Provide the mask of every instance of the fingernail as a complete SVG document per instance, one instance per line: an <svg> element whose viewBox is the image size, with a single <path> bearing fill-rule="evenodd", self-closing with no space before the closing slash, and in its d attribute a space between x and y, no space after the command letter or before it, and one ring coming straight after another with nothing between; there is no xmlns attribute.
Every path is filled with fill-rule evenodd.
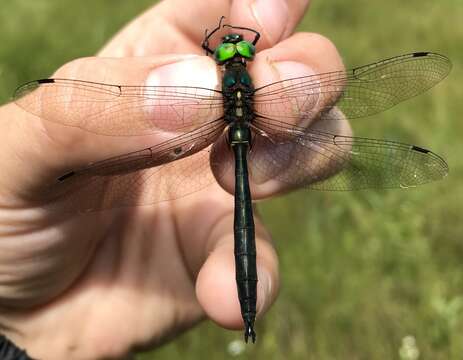
<svg viewBox="0 0 463 360"><path fill-rule="evenodd" d="M299 62L289 61L281 61L277 62L273 62L272 65L278 73L278 75L281 80L294 78L297 77L310 76L315 74L315 71L310 67L304 64Z"/></svg>
<svg viewBox="0 0 463 360"><path fill-rule="evenodd" d="M204 56L192 56L194 57L189 57L184 60L172 63L155 68L148 76L146 82L146 86L193 86L216 89L219 85L217 70L215 65L211 60Z"/></svg>
<svg viewBox="0 0 463 360"><path fill-rule="evenodd" d="M282 39L285 30L289 15L288 6L285 0L255 0L251 5L252 12L257 22L262 27L260 28L265 29L266 35L272 43L276 43Z"/></svg>

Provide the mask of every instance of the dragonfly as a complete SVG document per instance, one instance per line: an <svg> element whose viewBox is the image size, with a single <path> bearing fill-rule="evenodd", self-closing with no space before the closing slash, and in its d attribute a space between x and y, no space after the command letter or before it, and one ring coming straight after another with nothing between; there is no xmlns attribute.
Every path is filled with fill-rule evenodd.
<svg viewBox="0 0 463 360"><path fill-rule="evenodd" d="M244 340L257 340L255 331L257 288L256 248L250 179L271 179L289 187L331 191L412 187L441 179L448 174L448 166L442 157L423 147L393 141L352 136L342 125L353 119L374 115L427 90L445 78L451 70L451 62L446 56L430 52L416 52L394 57L351 69L285 79L255 88L246 66L254 59L260 33L252 28L223 24L223 17L211 32L205 31L202 47L223 71L221 89L174 85L162 86L129 85L93 82L76 79L54 78L35 80L20 86L14 94L15 103L27 111L46 120L104 135L134 136L165 132L176 134L156 144L67 171L50 184L50 191L56 194L55 203L68 204L70 212L95 211L120 207L152 204L179 198L203 189L225 175L234 163L234 251L237 290L244 327ZM226 33L213 49L210 43L221 31ZM224 166L223 150L228 153L230 166ZM297 125L309 122L311 126Z"/></svg>

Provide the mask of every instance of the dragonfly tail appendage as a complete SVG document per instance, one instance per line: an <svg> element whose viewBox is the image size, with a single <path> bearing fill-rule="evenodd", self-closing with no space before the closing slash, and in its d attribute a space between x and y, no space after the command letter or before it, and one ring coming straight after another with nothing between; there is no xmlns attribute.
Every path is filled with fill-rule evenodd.
<svg viewBox="0 0 463 360"><path fill-rule="evenodd" d="M254 330L254 320L250 319L246 319L245 322L244 338L246 343L248 343L248 339L251 338L253 344L256 340L256 334Z"/></svg>

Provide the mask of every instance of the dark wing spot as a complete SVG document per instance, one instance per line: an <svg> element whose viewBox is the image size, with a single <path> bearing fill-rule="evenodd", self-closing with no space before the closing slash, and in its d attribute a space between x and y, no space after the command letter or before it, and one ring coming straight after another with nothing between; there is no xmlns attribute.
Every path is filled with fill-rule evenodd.
<svg viewBox="0 0 463 360"><path fill-rule="evenodd" d="M413 53L413 57L421 57L426 56L430 53L428 52L415 52L417 53Z"/></svg>
<svg viewBox="0 0 463 360"><path fill-rule="evenodd" d="M36 83L42 84L49 83L53 83L56 81L53 79L41 79L36 81L38 82Z"/></svg>
<svg viewBox="0 0 463 360"><path fill-rule="evenodd" d="M425 154L429 153L429 150L416 146L412 146L412 150L419 151L417 152L425 153Z"/></svg>
<svg viewBox="0 0 463 360"><path fill-rule="evenodd" d="M57 179L57 180L61 182L62 181L63 181L72 176L76 174L74 173L76 172L73 171L69 172L63 175Z"/></svg>

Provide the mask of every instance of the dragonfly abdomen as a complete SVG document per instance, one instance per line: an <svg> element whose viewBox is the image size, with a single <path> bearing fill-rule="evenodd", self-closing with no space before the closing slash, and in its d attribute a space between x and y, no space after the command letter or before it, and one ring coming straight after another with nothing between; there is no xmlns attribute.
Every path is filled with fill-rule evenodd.
<svg viewBox="0 0 463 360"><path fill-rule="evenodd" d="M245 327L245 341L250 337L255 342L254 324L256 315L257 283L255 232L252 207L252 203L249 185L249 179L247 163L247 156L249 149L251 134L249 127L242 124L235 124L230 127L229 140L235 156L235 203L234 226L234 237L235 241L234 248L236 275L236 279L240 304L241 312Z"/></svg>

